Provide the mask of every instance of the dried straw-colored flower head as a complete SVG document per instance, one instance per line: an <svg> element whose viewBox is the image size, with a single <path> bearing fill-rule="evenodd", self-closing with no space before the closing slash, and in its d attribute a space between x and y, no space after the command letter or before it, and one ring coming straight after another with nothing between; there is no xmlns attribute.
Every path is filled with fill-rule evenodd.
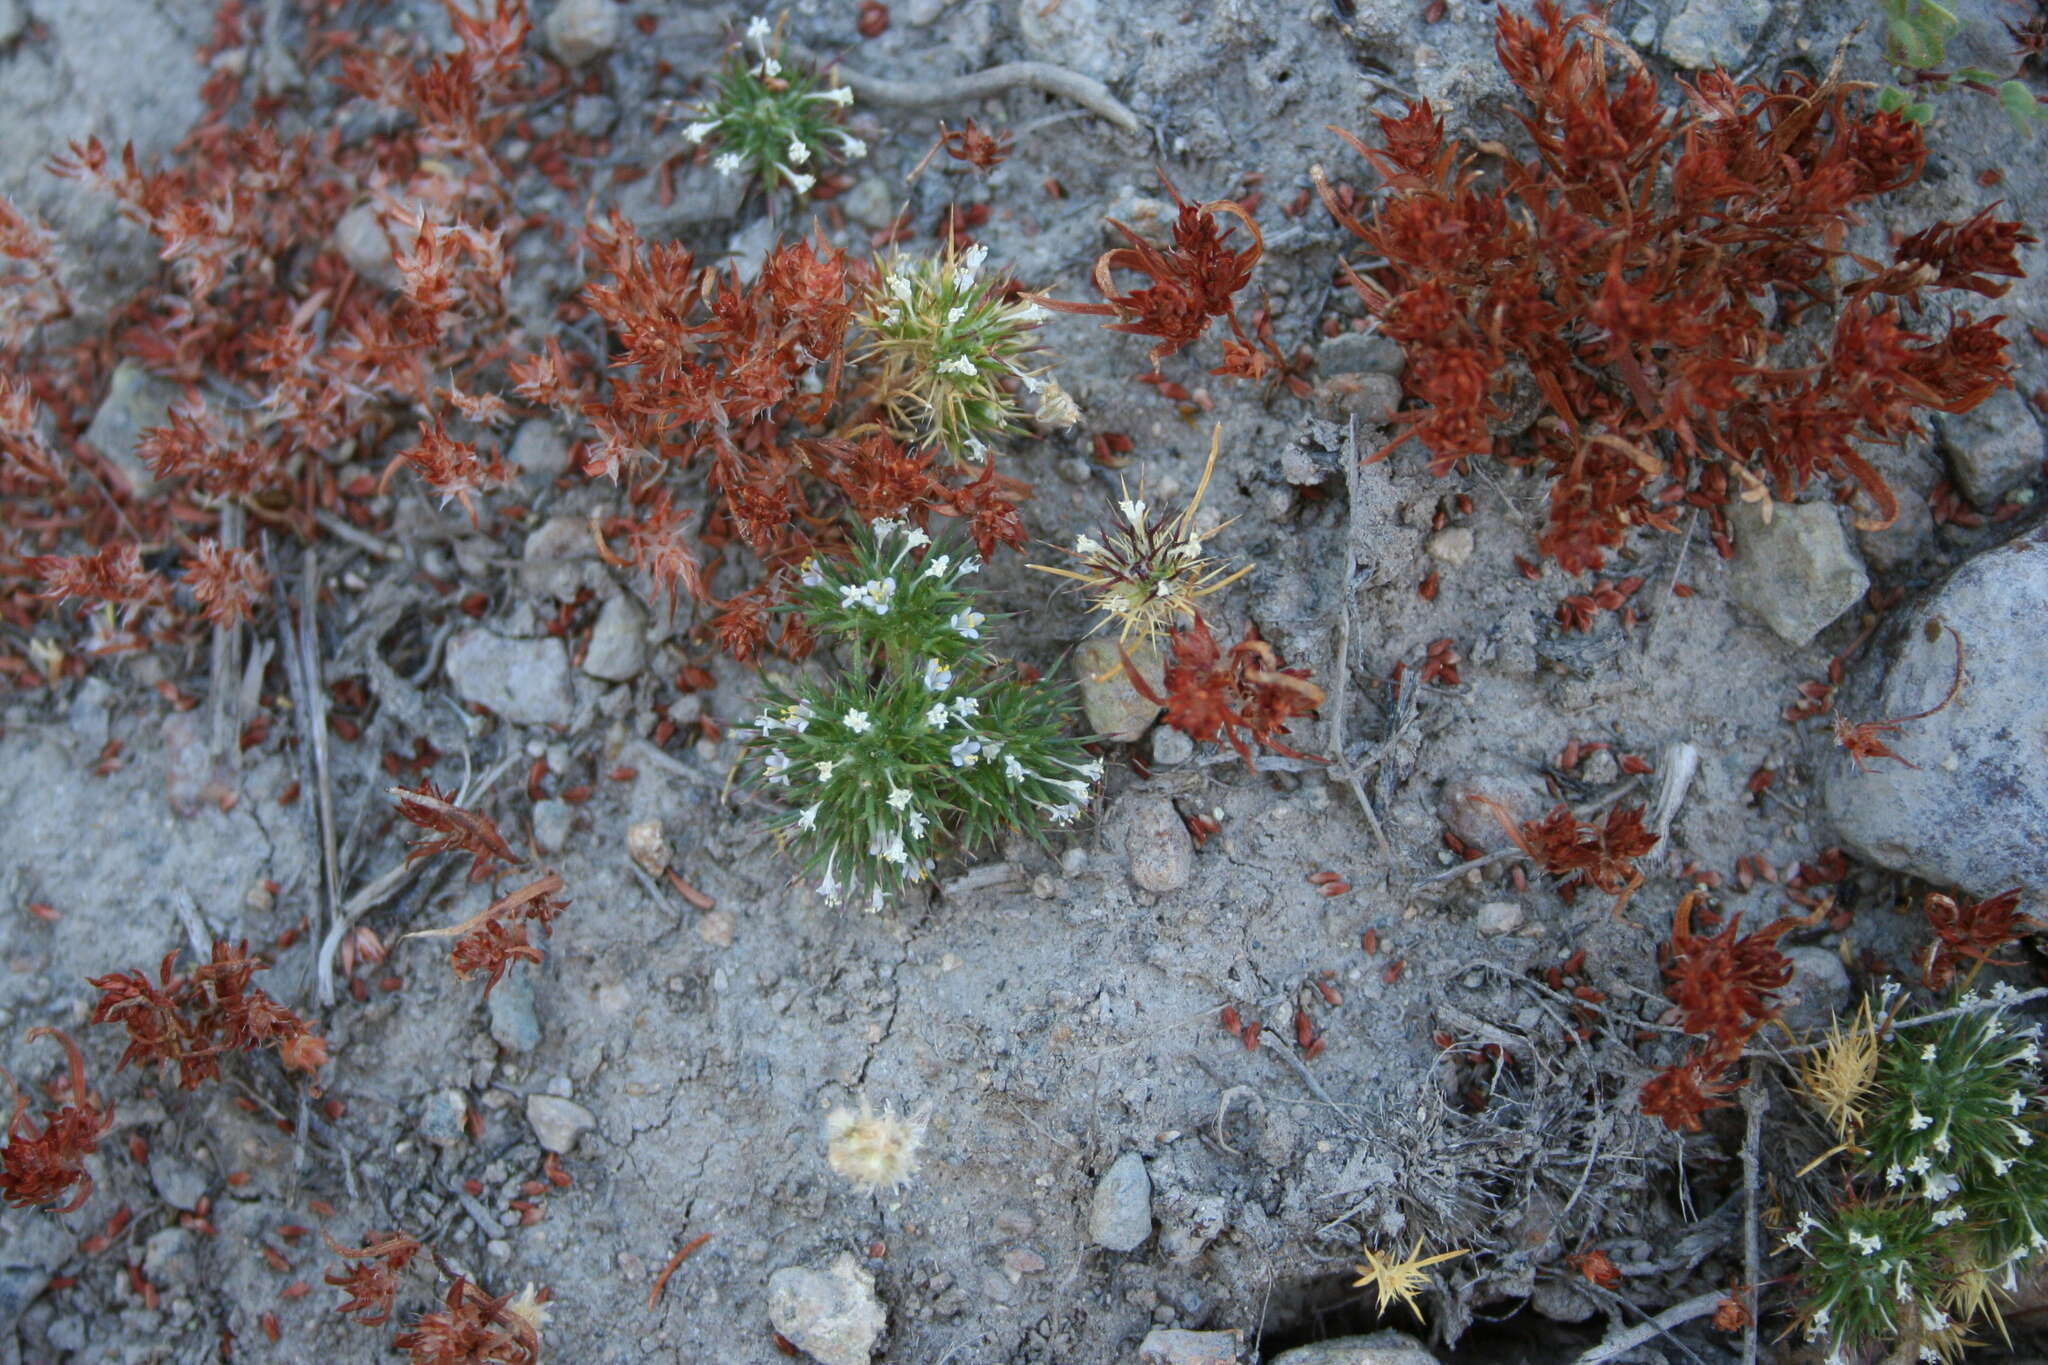
<svg viewBox="0 0 2048 1365"><path fill-rule="evenodd" d="M1200 600L1251 572L1250 564L1234 569L1205 555L1205 543L1195 527L1195 517L1212 476L1220 449L1220 424L1212 434L1212 447L1194 495L1179 515L1154 514L1142 497L1125 496L1116 504L1116 516L1100 540L1084 534L1077 537L1070 552L1080 565L1078 569L1041 565L1031 567L1076 581L1094 609L1119 625L1121 641L1153 641L1163 632L1192 624L1197 619Z"/></svg>
<svg viewBox="0 0 2048 1365"><path fill-rule="evenodd" d="M1838 1019L1832 1023L1826 1041L1801 1064L1802 1089L1842 1141L1853 1141L1861 1131L1878 1070L1879 1044L1867 996L1845 1033Z"/></svg>
<svg viewBox="0 0 2048 1365"><path fill-rule="evenodd" d="M889 1104L877 1115L863 1096L858 1111L841 1106L831 1111L826 1120L827 1158L833 1170L855 1184L875 1190L898 1188L913 1175L925 1128L922 1117L900 1117Z"/></svg>

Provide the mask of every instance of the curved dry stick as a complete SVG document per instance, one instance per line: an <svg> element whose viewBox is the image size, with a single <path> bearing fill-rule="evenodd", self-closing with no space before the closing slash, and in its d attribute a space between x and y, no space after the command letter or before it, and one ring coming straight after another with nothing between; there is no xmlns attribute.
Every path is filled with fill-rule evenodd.
<svg viewBox="0 0 2048 1365"><path fill-rule="evenodd" d="M996 96L1016 87L1029 87L1064 98L1086 108L1128 132L1142 132L1138 117L1099 81L1055 64L1037 61L1009 62L964 75L932 81L901 81L865 75L823 60L793 43L786 50L799 61L821 69L830 65L858 97L878 104L915 108L952 104Z"/></svg>

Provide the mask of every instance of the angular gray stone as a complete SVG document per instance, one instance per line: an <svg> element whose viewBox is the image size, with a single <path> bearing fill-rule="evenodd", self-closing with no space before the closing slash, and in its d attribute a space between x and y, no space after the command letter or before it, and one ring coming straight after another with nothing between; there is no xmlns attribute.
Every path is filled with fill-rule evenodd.
<svg viewBox="0 0 2048 1365"><path fill-rule="evenodd" d="M885 178L874 174L858 179L851 189L839 199L848 218L860 226L876 230L889 226L895 219L898 209L899 195Z"/></svg>
<svg viewBox="0 0 2048 1365"><path fill-rule="evenodd" d="M1849 543L1839 514L1831 503L1774 504L1768 524L1752 503L1737 503L1730 508L1737 549L1729 587L1731 599L1762 619L1783 641L1801 647L1861 599L1870 585L1867 573Z"/></svg>
<svg viewBox="0 0 2048 1365"><path fill-rule="evenodd" d="M548 799L535 803L532 812L535 840L543 853L558 853L565 845L572 830L575 814L574 807L559 799Z"/></svg>
<svg viewBox="0 0 2048 1365"><path fill-rule="evenodd" d="M1989 510L2011 491L2039 475L2048 446L2030 405L2015 389L2000 389L1976 408L1961 414L1937 414L1935 425L1940 445L1959 490L1978 508Z"/></svg>
<svg viewBox="0 0 2048 1365"><path fill-rule="evenodd" d="M869 1365L876 1343L887 1324L886 1310L875 1293L875 1280L850 1253L842 1252L825 1271L807 1267L782 1267L771 1274L768 1283L768 1313L775 1330L823 1365Z"/></svg>
<svg viewBox="0 0 2048 1365"><path fill-rule="evenodd" d="M1162 727L1154 731L1151 740L1152 759L1154 764L1161 767L1175 767L1186 763L1193 757L1194 749L1193 742L1185 733L1171 727Z"/></svg>
<svg viewBox="0 0 2048 1365"><path fill-rule="evenodd" d="M182 392L177 385L153 375L133 360L123 360L115 368L106 394L84 434L84 441L109 461L137 496L145 495L155 487L154 474L135 451L142 432L166 423L170 407Z"/></svg>
<svg viewBox="0 0 2048 1365"><path fill-rule="evenodd" d="M1521 927L1524 921L1525 913L1520 903L1509 901L1495 901L1481 905L1475 916L1475 927L1482 936L1494 937L1512 933Z"/></svg>
<svg viewBox="0 0 2048 1365"><path fill-rule="evenodd" d="M1316 352L1317 370L1324 375L1351 374L1379 374L1398 378L1405 370L1405 355L1399 343L1378 332L1345 331L1322 342Z"/></svg>
<svg viewBox="0 0 2048 1365"><path fill-rule="evenodd" d="M1128 808L1124 830L1125 847L1132 881L1143 890L1159 893L1174 892L1185 886L1191 878L1194 852L1191 834L1171 801L1164 797L1126 797Z"/></svg>
<svg viewBox="0 0 2048 1365"><path fill-rule="evenodd" d="M429 1095L422 1107L418 1131L422 1139L437 1147L452 1147L464 1141L467 1135L465 1125L469 1109L467 1096L461 1090L443 1089ZM493 1000L502 991L505 983L501 981L492 991Z"/></svg>
<svg viewBox="0 0 2048 1365"><path fill-rule="evenodd" d="M1701 71L1717 65L1733 70L1739 68L1772 17L1771 0L1686 0L1665 25L1660 44L1661 51L1679 67Z"/></svg>
<svg viewBox="0 0 2048 1365"><path fill-rule="evenodd" d="M1844 1012L1849 1002L1851 981L1837 951L1817 946L1800 946L1784 949L1784 955L1793 967L1793 976L1776 994L1779 1016L1793 1032L1804 1035L1827 1026L1831 1018Z"/></svg>
<svg viewBox="0 0 2048 1365"><path fill-rule="evenodd" d="M526 1108L527 1119L543 1150L565 1155L572 1150L581 1134L595 1126L595 1119L588 1109L568 1099L546 1094L535 1094L528 1097Z"/></svg>
<svg viewBox="0 0 2048 1365"><path fill-rule="evenodd" d="M550 52L567 66L578 66L602 56L616 46L621 37L624 11L614 0L558 0L543 22L543 34Z"/></svg>
<svg viewBox="0 0 2048 1365"><path fill-rule="evenodd" d="M1436 1357L1420 1342L1399 1331L1388 1329L1367 1335L1333 1339L1289 1350L1274 1358L1270 1365L1437 1365Z"/></svg>
<svg viewBox="0 0 2048 1365"><path fill-rule="evenodd" d="M1161 708L1137 693L1123 671L1115 640L1094 637L1081 643L1074 651L1073 659L1084 711L1090 729L1097 735L1120 742L1134 742L1150 727ZM1161 692L1163 673L1160 651L1155 645L1140 642L1129 650L1131 661L1154 692Z"/></svg>
<svg viewBox="0 0 2048 1365"><path fill-rule="evenodd" d="M573 446L552 421L545 418L533 418L522 423L516 430L508 452L508 459L520 472L522 478L533 484L546 484L567 471ZM583 536L588 543L587 528Z"/></svg>
<svg viewBox="0 0 2048 1365"><path fill-rule="evenodd" d="M594 625L582 665L583 673L602 681L625 682L640 674L647 657L647 612L633 596L622 592L606 600Z"/></svg>
<svg viewBox="0 0 2048 1365"><path fill-rule="evenodd" d="M1195 1331L1186 1329L1160 1327L1152 1329L1140 1344L1138 1355L1139 1365L1240 1365L1243 1334L1236 1330Z"/></svg>
<svg viewBox="0 0 2048 1365"><path fill-rule="evenodd" d="M541 1030L537 1015L531 966L524 962L515 962L486 1000L490 1035L499 1047L516 1054L530 1053L540 1044Z"/></svg>
<svg viewBox="0 0 2048 1365"><path fill-rule="evenodd" d="M152 1150L149 1157L148 1170L154 1187L167 1204L179 1210L189 1212L196 1211L208 1192L208 1182L204 1173L167 1151Z"/></svg>
<svg viewBox="0 0 2048 1365"><path fill-rule="evenodd" d="M568 656L560 639L510 639L473 627L453 636L446 650L446 670L451 685L462 700L479 704L515 724L568 726L574 716L574 697Z"/></svg>
<svg viewBox="0 0 2048 1365"><path fill-rule="evenodd" d="M1917 768L1878 758L1860 772L1842 750L1831 748L1822 777L1822 808L1843 847L1868 860L1980 898L2015 886L2048 887L2048 688L2042 685L2043 662L2048 656L2048 531L2038 530L1972 557L1918 604L1895 613L1883 647L1851 680L1837 712L1860 722L1908 717L1939 704L1954 680L1954 643L1938 624L1930 641L1926 632L1935 620L1957 632L1965 645L1965 679L1953 702L1933 714L1906 722L1884 741ZM1881 680L1868 672L1880 657L1885 662Z"/></svg>
<svg viewBox="0 0 2048 1365"><path fill-rule="evenodd" d="M379 286L395 292L402 288L403 277L395 261L393 239L387 234L384 215L375 203L366 201L352 207L337 221L331 237L333 246L357 274Z"/></svg>
<svg viewBox="0 0 2048 1365"><path fill-rule="evenodd" d="M1091 1242L1117 1252L1129 1252L1141 1245L1152 1233L1152 1184L1144 1159L1137 1151L1126 1151L1117 1158L1098 1180L1092 1197L1088 1227Z"/></svg>
<svg viewBox="0 0 2048 1365"><path fill-rule="evenodd" d="M581 589L602 590L609 581L594 557L594 543L587 518L561 514L547 519L524 538L519 575L521 584L529 593L563 602L573 600Z"/></svg>
<svg viewBox="0 0 2048 1365"><path fill-rule="evenodd" d="M1344 421L1355 415L1362 423L1382 423L1397 409L1402 394L1399 380L1382 373L1337 373L1323 376L1314 385L1314 400L1319 414L1329 420ZM1304 481L1289 474L1289 482L1300 483Z"/></svg>

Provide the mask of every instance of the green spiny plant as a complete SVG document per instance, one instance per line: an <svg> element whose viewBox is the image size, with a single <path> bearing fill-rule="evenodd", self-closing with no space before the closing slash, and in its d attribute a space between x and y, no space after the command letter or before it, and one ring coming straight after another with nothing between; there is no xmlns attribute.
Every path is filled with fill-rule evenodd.
<svg viewBox="0 0 2048 1365"><path fill-rule="evenodd" d="M1803 1212L1785 1243L1806 1255L1800 1316L1808 1339L1828 1341L1837 1359L1898 1339L1916 1338L1926 1358L1946 1358L1962 1348L1964 1331L1981 1319L1997 1322L1996 1288L2016 1286L2020 1272L2048 1248L2048 1126L2043 1122L2037 1025L2020 1026L2006 1017L2007 1002L2017 994L2001 984L1987 1002L1972 990L1958 997L1956 1014L1917 1029L1871 1023L1867 1008L1844 1036L1838 1028L1823 1053L1878 1044L1874 1068L1855 1067L1859 1125L1833 1123L1852 1138L1835 1151L1855 1154L1849 1193L1826 1218ZM1825 1113L1833 1110L1824 1068L1809 1068L1806 1089Z"/></svg>
<svg viewBox="0 0 2048 1365"><path fill-rule="evenodd" d="M715 95L702 107L703 118L686 126L685 135L691 142L715 144L719 151L712 164L725 176L750 172L768 190L785 183L800 196L815 187L817 176L804 168L830 159L844 161L866 156L866 144L840 124L853 98L850 88L823 83L815 74L788 66L778 31L758 15L746 27L746 41L753 43L760 60L750 60L744 42L731 49L718 77Z"/></svg>
<svg viewBox="0 0 2048 1365"><path fill-rule="evenodd" d="M989 653L982 631L989 623L962 580L979 570L980 561L901 522L880 520L853 530L846 560L807 562L790 608L814 637L838 643L840 668L822 679L769 687L746 748L764 786L784 789L790 807L773 822L828 900L866 896L871 911L929 875L944 851L984 847L1006 830L1037 836L1078 818L1102 769L1069 735L1070 702L1057 688L1019 677Z"/></svg>
<svg viewBox="0 0 2048 1365"><path fill-rule="evenodd" d="M983 438L1020 430L1024 412L1006 387L1014 381L1038 396L1037 418L1046 424L1068 426L1080 416L1070 398L1031 361L1038 352L1033 330L1046 313L1036 302L1008 300L999 280L981 277L987 248L977 245L962 251L952 242L940 256L897 256L886 263L865 296L858 317L867 339L859 358L875 367L875 393L892 433L903 439L935 444L955 460L985 454Z"/></svg>

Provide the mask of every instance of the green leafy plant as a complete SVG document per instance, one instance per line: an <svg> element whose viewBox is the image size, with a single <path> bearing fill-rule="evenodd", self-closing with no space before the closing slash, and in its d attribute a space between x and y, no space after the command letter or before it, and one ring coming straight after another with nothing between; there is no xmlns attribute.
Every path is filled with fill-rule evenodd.
<svg viewBox="0 0 2048 1365"><path fill-rule="evenodd" d="M791 608L814 637L837 643L838 669L824 678L769 688L746 745L758 782L785 795L789 808L773 822L828 900L865 898L876 911L907 886L925 880L945 851L985 847L1004 831L1019 831L1035 836L1078 819L1102 770L1067 733L1073 709L1061 689L1024 678L989 653L983 632L990 622L962 581L981 566L958 545L935 545L923 531L898 521L880 520L853 531L847 559L806 563Z"/></svg>
<svg viewBox="0 0 2048 1365"><path fill-rule="evenodd" d="M1839 1122L1824 1064L1809 1068L1806 1090L1848 1140L1835 1151L1853 1154L1849 1194L1825 1218L1803 1212L1785 1243L1804 1254L1802 1321L1808 1340L1827 1341L1838 1358L1852 1358L1867 1348L1910 1337L1934 1357L1951 1358L1965 1345L1964 1333L1979 1320L1997 1321L1996 1286L2011 1288L2048 1245L2048 1129L2037 1075L2040 1026L2018 1024L2007 1016L2012 989L2001 984L1987 1000L1968 990L1955 1001L1957 1013L1916 1028L1891 1029L1862 1013L1846 1036L1838 1029L1822 1052L1867 1051L1876 1042L1875 1069L1854 1067L1856 1124Z"/></svg>
<svg viewBox="0 0 2048 1365"><path fill-rule="evenodd" d="M866 144L840 124L854 96L848 87L824 83L814 74L788 65L778 30L758 15L747 26L746 39L759 55L751 60L744 42L731 50L719 74L715 95L702 107L703 118L685 127L687 139L717 148L713 164L724 175L750 174L767 190L786 183L798 195L806 194L818 183L814 169L829 160L853 160L866 156Z"/></svg>
<svg viewBox="0 0 2048 1365"><path fill-rule="evenodd" d="M874 393L892 433L901 439L935 444L955 459L985 456L984 439L1021 429L1024 412L1009 390L1015 384L1038 396L1037 418L1048 425L1070 426L1080 415L1068 395L1032 361L1038 350L1033 330L1046 313L1037 303L1007 298L998 280L981 276L987 248L977 245L962 251L953 242L938 256L897 256L886 263L864 299L857 318L867 337L858 358L874 367Z"/></svg>
<svg viewBox="0 0 2048 1365"><path fill-rule="evenodd" d="M1961 18L1937 0L1878 0L1884 23L1886 57L1908 75L1911 90L1892 85L1879 93L1878 108L1924 125L1931 120L1935 108L1927 94L1944 92L1957 86L1992 94L2017 131L2028 133L2048 118L2048 114L2029 87L2020 79L1977 67L1940 70L1947 57L1947 43L1963 30ZM2022 52L2029 50L2023 33L2015 29L2015 37L2022 38Z"/></svg>

